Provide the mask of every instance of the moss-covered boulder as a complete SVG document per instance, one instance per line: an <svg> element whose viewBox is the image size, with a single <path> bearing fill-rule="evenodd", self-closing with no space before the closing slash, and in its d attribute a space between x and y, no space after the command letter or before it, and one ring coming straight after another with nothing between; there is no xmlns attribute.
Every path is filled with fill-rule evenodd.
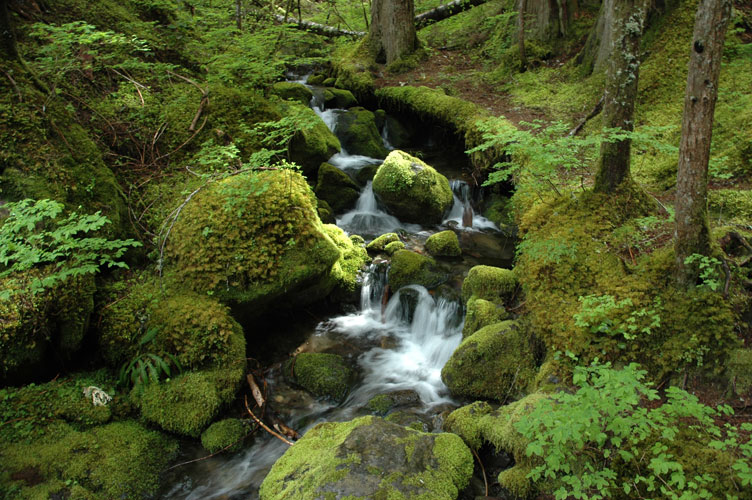
<svg viewBox="0 0 752 500"><path fill-rule="evenodd" d="M464 301L468 301L473 296L497 303L508 303L517 286L517 281L514 271L507 269L490 266L480 265L471 268L462 284L462 296Z"/></svg>
<svg viewBox="0 0 752 500"><path fill-rule="evenodd" d="M527 393L529 385L535 378L537 372L534 340L527 331L514 321L505 321L482 328L462 341L443 368L441 373L442 379L453 395L464 397L502 400L522 397Z"/></svg>
<svg viewBox="0 0 752 500"><path fill-rule="evenodd" d="M421 285L427 288L434 288L440 285L448 279L447 274L438 269L435 262L432 258L425 256L409 250L398 250L392 255L391 264L388 273L389 286L395 291L405 286L415 284Z"/></svg>
<svg viewBox="0 0 752 500"><path fill-rule="evenodd" d="M412 500L455 500L468 483L473 471L473 459L470 451L458 436L446 433L430 434L409 429L376 417L369 416L342 423L323 423L312 429L277 461L261 486L260 499L267 500L329 498Z"/></svg>
<svg viewBox="0 0 752 500"><path fill-rule="evenodd" d="M302 84L293 82L278 82L273 85L270 90L270 93L283 99L296 101L306 106L308 106L313 96L313 92Z"/></svg>
<svg viewBox="0 0 752 500"><path fill-rule="evenodd" d="M348 237L342 229L332 224L325 224L324 230L341 252L341 256L331 268L329 283L334 283L334 300L345 300L347 296L356 292L359 288L359 279L360 273L370 261L363 239L358 235L352 235ZM324 290L330 286L325 282L323 286Z"/></svg>
<svg viewBox="0 0 752 500"><path fill-rule="evenodd" d="M400 241L399 236L395 233L385 233L376 238L369 243L365 248L370 252L379 252L384 251L387 244L394 242Z"/></svg>
<svg viewBox="0 0 752 500"><path fill-rule="evenodd" d="M413 390L397 390L375 396L368 401L365 408L377 415L385 415L394 409L401 407L419 405L421 401L418 393Z"/></svg>
<svg viewBox="0 0 752 500"><path fill-rule="evenodd" d="M376 127L374 114L370 111L361 107L353 107L339 117L335 131L341 142L342 146L348 153L367 156L374 158L385 158L388 152L384 146L381 136L377 127Z"/></svg>
<svg viewBox="0 0 752 500"><path fill-rule="evenodd" d="M279 170L237 175L215 183L199 193L185 206L174 226L167 244L167 252L171 259L170 268L182 282L200 293L211 293L220 300L241 303L247 313L252 314L273 301L279 306L291 307L323 299L335 285L330 275L334 265L343 255L325 231L316 211L315 197L301 175L287 170Z"/></svg>
<svg viewBox="0 0 752 500"><path fill-rule="evenodd" d="M318 215L323 224L333 224L337 221L333 210L325 200L318 199L317 210Z"/></svg>
<svg viewBox="0 0 752 500"><path fill-rule="evenodd" d="M460 247L459 240L455 232L450 230L446 230L433 234L426 240L425 247L429 254L438 257L461 257L462 251Z"/></svg>
<svg viewBox="0 0 752 500"><path fill-rule="evenodd" d="M292 381L319 397L324 397L336 402L341 402L346 396L355 381L355 372L340 355L324 353L301 353L286 363L284 371L287 376L291 375Z"/></svg>
<svg viewBox="0 0 752 500"><path fill-rule="evenodd" d="M326 162L321 164L318 171L318 180L315 189L317 197L327 202L329 206L333 209L335 213L341 213L353 207L357 201L360 194L359 188L346 173L334 166Z"/></svg>
<svg viewBox="0 0 752 500"><path fill-rule="evenodd" d="M325 80L327 79L327 75L320 73L315 73L311 75L307 79L306 83L310 85L322 85Z"/></svg>
<svg viewBox="0 0 752 500"><path fill-rule="evenodd" d="M357 100L351 92L347 90L328 87L323 91L324 104L326 108L350 108L358 105Z"/></svg>
<svg viewBox="0 0 752 500"><path fill-rule="evenodd" d="M210 453L214 453L223 450L231 452L239 451L243 445L243 439L249 431L241 420L233 418L229 418L214 423L201 434L201 441L203 448Z"/></svg>
<svg viewBox="0 0 752 500"><path fill-rule="evenodd" d="M395 150L390 153L378 170L373 180L374 193L384 202L388 209L402 221L423 224L437 224L441 222L445 213L451 206L453 202L453 196L448 180L434 169L421 160L399 150Z"/></svg>
<svg viewBox="0 0 752 500"><path fill-rule="evenodd" d="M466 338L482 328L508 319L509 314L503 305L497 304L474 296L469 299L466 306L466 311L465 322L463 328L463 338Z"/></svg>
<svg viewBox="0 0 752 500"><path fill-rule="evenodd" d="M312 126L302 129L295 133L289 144L288 151L291 160L302 167L303 174L312 182L317 178L317 170L321 163L325 162L335 154L339 152L341 148L340 142L316 113L308 107L295 104L296 112L303 116Z"/></svg>
<svg viewBox="0 0 752 500"><path fill-rule="evenodd" d="M384 248L385 253L390 256L393 256L397 251L405 249L406 247L405 243L401 241L394 241L387 244Z"/></svg>

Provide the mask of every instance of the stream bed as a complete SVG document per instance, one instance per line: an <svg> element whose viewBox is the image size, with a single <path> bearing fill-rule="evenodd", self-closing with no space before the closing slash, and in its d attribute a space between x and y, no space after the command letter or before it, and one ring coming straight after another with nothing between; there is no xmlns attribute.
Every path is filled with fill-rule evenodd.
<svg viewBox="0 0 752 500"><path fill-rule="evenodd" d="M441 370L461 340L464 312L459 296L461 281L469 268L478 264L509 265L513 256L513 245L492 222L475 212L469 184L459 178L463 168L452 157L434 149L424 155L430 164L450 179L454 197L454 205L440 226L428 227L404 223L383 209L374 195L370 181L363 187L356 206L336 219L336 224L348 233L361 235L368 241L386 232L399 232L409 249L419 249L427 237L440 230L453 229L460 235L463 259L443 262L450 280L439 290L430 292L420 285L411 285L389 294L387 279L388 262L375 260L364 274L359 306L346 314L339 312L324 318L291 318L289 325L278 325L279 334L304 325L306 339L297 351L336 353L355 365L359 374L358 381L345 400L337 405L316 398L287 382L279 362L265 373L273 408L288 426L303 434L318 423L328 421L345 421L372 412L364 408L374 396L387 393L399 396L399 423L420 427L426 431L440 431L444 414L461 403L451 398L440 377ZM222 454L175 468L168 472L162 498L191 500L206 499L257 499L259 486L274 463L287 449L288 445L259 430L243 451L231 455ZM328 161L352 177L362 168L382 163L379 159L349 154L343 150ZM337 132L337 119L348 110L324 108L320 89L311 87L315 94L311 106L332 131ZM197 442L183 446L181 459L187 461L203 457L206 453ZM384 145L389 149L388 132L383 130ZM437 164L443 156L452 164Z"/></svg>

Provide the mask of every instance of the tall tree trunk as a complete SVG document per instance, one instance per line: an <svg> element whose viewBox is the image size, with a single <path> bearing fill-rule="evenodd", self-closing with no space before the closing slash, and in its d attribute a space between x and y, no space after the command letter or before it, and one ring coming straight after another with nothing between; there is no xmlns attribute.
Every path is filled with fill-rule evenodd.
<svg viewBox="0 0 752 500"><path fill-rule="evenodd" d="M9 0L0 0L0 35L2 47L5 58L12 60L20 60L19 54L17 49L16 40L11 25L10 17L7 4Z"/></svg>
<svg viewBox="0 0 752 500"><path fill-rule="evenodd" d="M633 115L638 86L639 66L639 46L646 9L643 0L616 0L614 4L614 14L612 30L612 48L611 61L607 75L604 105L604 127L608 129L615 128L631 132L633 128ZM629 178L631 139L625 139L614 141L604 141L601 146L598 172L596 176L594 190L598 192L610 193Z"/></svg>
<svg viewBox="0 0 752 500"><path fill-rule="evenodd" d="M695 267L685 265L684 260L692 254L709 255L710 239L706 208L708 168L714 111L717 98L717 89L725 34L731 11L731 0L700 0L696 15L685 96L676 190L676 230L675 235L676 279L678 286L695 286L698 275Z"/></svg>
<svg viewBox="0 0 752 500"><path fill-rule="evenodd" d="M584 47L577 56L575 63L583 67L584 73L588 75L605 67L611 52L611 31L613 23L614 9L615 0L604 0L595 24L589 34Z"/></svg>
<svg viewBox="0 0 752 500"><path fill-rule="evenodd" d="M523 72L527 69L527 62L525 46L525 13L526 0L518 0L518 16L517 20L518 42L518 46L520 62L520 71Z"/></svg>
<svg viewBox="0 0 752 500"><path fill-rule="evenodd" d="M236 0L235 3L235 8L236 26L238 30L242 30L242 24L241 13L242 11L241 6L242 0Z"/></svg>
<svg viewBox="0 0 752 500"><path fill-rule="evenodd" d="M401 57L414 51L417 47L418 43L414 21L414 0L373 0L371 7L371 23L369 33L369 43L373 54L377 62L392 63Z"/></svg>

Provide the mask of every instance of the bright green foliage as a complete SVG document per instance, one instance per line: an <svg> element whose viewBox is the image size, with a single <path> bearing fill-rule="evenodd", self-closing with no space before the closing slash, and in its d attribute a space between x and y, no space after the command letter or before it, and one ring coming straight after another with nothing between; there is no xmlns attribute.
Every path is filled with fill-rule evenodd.
<svg viewBox="0 0 752 500"><path fill-rule="evenodd" d="M174 369L169 365L174 364L174 368L178 371L182 369L179 363L174 357L170 356L170 359L166 360L160 356L150 352L146 352L137 354L129 363L124 364L121 368L119 374L119 385L124 386L129 384L137 390L142 390L143 386L150 383L158 383L163 376L169 377ZM153 341L160 328L151 327L138 342L139 348L143 347Z"/></svg>
<svg viewBox="0 0 752 500"><path fill-rule="evenodd" d="M64 218L57 218L63 210L63 204L50 200L26 200L6 204L2 207L9 212L0 229L0 278L10 278L15 285L0 292L0 299L7 300L13 295L28 290L33 295L64 282L69 278L98 272L101 266L128 268L120 259L129 247L136 247L142 245L134 240L109 240L105 238L85 236L89 232L97 231L110 221L99 212L92 215L79 215L74 212ZM25 273L33 268L45 265L53 266L40 278Z"/></svg>
<svg viewBox="0 0 752 500"><path fill-rule="evenodd" d="M711 190L708 194L708 205L712 218L717 218L723 220L738 221L743 223L752 219L752 191L746 190L718 189L720 190Z"/></svg>
<svg viewBox="0 0 752 500"><path fill-rule="evenodd" d="M244 437L248 434L248 429L243 421L233 418L229 418L214 423L202 433L201 438L202 446L210 453L215 453L222 450L226 450L230 452L235 452L242 449Z"/></svg>
<svg viewBox="0 0 752 500"><path fill-rule="evenodd" d="M432 235L427 239L425 245L428 252L433 256L454 257L459 257L462 253L458 238L455 232L450 230L446 230Z"/></svg>
<svg viewBox="0 0 752 500"><path fill-rule="evenodd" d="M472 267L462 284L462 294L463 300L467 302L473 296L497 303L509 302L510 299L517 287L517 279L513 270L500 268L491 266L480 265Z"/></svg>
<svg viewBox="0 0 752 500"><path fill-rule="evenodd" d="M722 283L721 272L721 262L716 258L698 254L693 254L685 258L684 264L688 266L695 265L699 271L697 274L702 283L698 286L706 287L712 291L717 291L720 287Z"/></svg>
<svg viewBox="0 0 752 500"><path fill-rule="evenodd" d="M388 274L389 286L395 291L405 286L413 284L418 284L430 289L436 287L447 280L447 275L439 270L436 266L436 262L431 258L409 250L397 250L392 257L391 263Z"/></svg>
<svg viewBox="0 0 752 500"><path fill-rule="evenodd" d="M388 255L393 256L396 252L400 250L404 250L406 247L405 243L401 241L394 241L387 243L384 247L384 252Z"/></svg>
<svg viewBox="0 0 752 500"><path fill-rule="evenodd" d="M717 411L701 404L695 396L675 387L666 389L666 401L659 405L643 406L643 402L659 401L658 392L642 381L647 373L634 363L615 371L609 365L594 364L589 367L575 367L573 381L579 388L576 393L558 392L539 402L527 418L516 422L515 427L528 441L525 453L541 461L527 476L535 482L544 481L553 485L555 498L602 499L648 497L659 493L662 498L721 498L725 493L737 498L751 498L734 483L733 472L724 466L733 464L734 471L742 471L738 478L743 482L751 480L743 463L750 458L752 447L738 443L736 430L728 429L724 432L715 425L713 418ZM694 446L711 446L698 463ZM735 463L732 457L720 451L725 448L741 457Z"/></svg>
<svg viewBox="0 0 752 500"><path fill-rule="evenodd" d="M337 402L343 401L350 389L355 379L355 373L342 357L334 354L320 353L300 353L285 364L284 370L285 374L290 375L293 381L316 396L325 397Z"/></svg>

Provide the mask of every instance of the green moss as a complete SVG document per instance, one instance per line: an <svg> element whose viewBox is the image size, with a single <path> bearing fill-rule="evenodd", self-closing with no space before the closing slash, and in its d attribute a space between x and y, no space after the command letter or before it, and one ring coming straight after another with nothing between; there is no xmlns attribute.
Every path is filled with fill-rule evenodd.
<svg viewBox="0 0 752 500"><path fill-rule="evenodd" d="M350 422L321 424L310 431L278 460L261 486L260 499L265 500L295 498L333 498L369 498L383 500L448 500L457 498L458 492L467 485L473 469L472 455L457 436L449 434L428 434L405 428L374 417L362 417Z"/></svg>
<svg viewBox="0 0 752 500"><path fill-rule="evenodd" d="M325 162L341 149L340 141L329 129L323 121L309 107L295 104L296 111L314 124L311 128L304 129L297 132L289 143L288 153L291 160L302 167L303 173L311 182L317 178L317 170L321 163Z"/></svg>
<svg viewBox="0 0 752 500"><path fill-rule="evenodd" d="M297 101L306 106L308 106L313 96L312 91L305 86L299 83L289 82L278 82L273 85L270 90L270 93L284 99Z"/></svg>
<svg viewBox="0 0 752 500"><path fill-rule="evenodd" d="M482 265L471 268L462 284L462 296L464 301L469 301L470 297L473 296L496 303L508 303L517 288L517 280L514 271L496 267Z"/></svg>
<svg viewBox="0 0 752 500"><path fill-rule="evenodd" d="M354 381L355 373L340 355L321 353L302 353L285 363L285 374L293 374L293 381L316 396L325 397L340 403L346 397Z"/></svg>
<svg viewBox="0 0 752 500"><path fill-rule="evenodd" d="M455 232L450 230L445 230L431 235L426 241L425 245L427 252L434 256L447 257L457 257L461 255L462 251L459 244L459 240Z"/></svg>
<svg viewBox="0 0 752 500"><path fill-rule="evenodd" d="M369 243L366 248L368 251L379 252L384 251L387 244L394 242L400 241L399 236L395 233L388 233L381 235Z"/></svg>
<svg viewBox="0 0 752 500"><path fill-rule="evenodd" d="M320 73L317 73L310 75L307 80L306 83L310 85L322 85L323 83L327 78L328 77L324 74Z"/></svg>
<svg viewBox="0 0 752 500"><path fill-rule="evenodd" d="M336 218L332 209L326 201L318 199L317 202L317 213L319 217L324 224L333 224L336 222Z"/></svg>
<svg viewBox="0 0 752 500"><path fill-rule="evenodd" d="M434 169L421 160L399 150L393 150L378 169L373 181L373 188L374 192L394 215L407 222L427 224L439 224L443 219L444 213L450 208L453 202L453 197L448 180Z"/></svg>
<svg viewBox="0 0 752 500"><path fill-rule="evenodd" d="M306 290L329 281L329 272L342 253L325 233L315 208L315 198L300 174L282 170L237 175L212 184L198 194L185 206L173 228L167 247L171 267L179 280L201 293L212 293L220 299L243 303L249 313L283 296L289 297L285 305L292 306L322 299L330 290L318 288L319 295L307 295Z"/></svg>
<svg viewBox="0 0 752 500"><path fill-rule="evenodd" d="M508 318L509 315L503 305L499 305L484 299L479 298L476 296L473 296L467 301L465 321L463 328L463 338L466 338L485 326L500 322Z"/></svg>
<svg viewBox="0 0 752 500"><path fill-rule="evenodd" d="M341 253L341 257L336 261L331 270L330 275L335 282L336 290L347 293L353 293L358 287L358 278L360 273L366 266L370 260L361 237L354 235L348 238L344 231L331 223L323 226L325 232L337 246Z"/></svg>
<svg viewBox="0 0 752 500"><path fill-rule="evenodd" d="M708 207L712 218L724 219L730 222L737 222L743 223L752 219L752 191L748 190L721 189L719 190L711 190L708 194Z"/></svg>
<svg viewBox="0 0 752 500"><path fill-rule="evenodd" d="M402 250L406 248L405 243L401 241L394 241L387 244L384 248L385 254L392 256L396 251Z"/></svg>
<svg viewBox="0 0 752 500"><path fill-rule="evenodd" d="M350 91L343 89L329 87L324 90L324 103L327 108L350 108L358 104L356 99Z"/></svg>
<svg viewBox="0 0 752 500"><path fill-rule="evenodd" d="M201 434L201 442L203 447L210 453L214 453L223 450L234 452L241 450L243 446L243 439L249 431L242 421L234 418L229 418L214 423Z"/></svg>
<svg viewBox="0 0 752 500"><path fill-rule="evenodd" d="M376 125L374 113L362 107L353 107L339 117L336 128L337 135L340 139L343 148L350 154L357 154L377 158L382 158L386 157L388 152L384 146L380 133Z"/></svg>
<svg viewBox="0 0 752 500"><path fill-rule="evenodd" d="M395 291L405 286L413 284L418 284L430 289L438 286L447 279L446 274L437 269L435 261L430 258L408 250L397 250L392 257L391 264L388 273L389 286Z"/></svg>
<svg viewBox="0 0 752 500"><path fill-rule="evenodd" d="M752 392L752 349L744 349L740 348L732 351L729 357L727 372L727 378L730 379L733 391L736 395L744 397Z"/></svg>
<svg viewBox="0 0 752 500"><path fill-rule="evenodd" d="M366 404L366 408L372 412L378 415L386 415L392 407L393 401L391 397L387 394L381 394L376 396L375 396Z"/></svg>
<svg viewBox="0 0 752 500"><path fill-rule="evenodd" d="M452 393L458 396L504 400L521 397L525 395L537 372L534 341L526 330L513 321L505 321L482 328L463 340L442 369L442 379Z"/></svg>
<svg viewBox="0 0 752 500"><path fill-rule="evenodd" d="M334 166L326 162L321 164L318 170L318 180L315 189L317 197L327 202L329 206L333 209L335 213L340 213L352 208L355 204L360 194L359 188L346 173Z"/></svg>

